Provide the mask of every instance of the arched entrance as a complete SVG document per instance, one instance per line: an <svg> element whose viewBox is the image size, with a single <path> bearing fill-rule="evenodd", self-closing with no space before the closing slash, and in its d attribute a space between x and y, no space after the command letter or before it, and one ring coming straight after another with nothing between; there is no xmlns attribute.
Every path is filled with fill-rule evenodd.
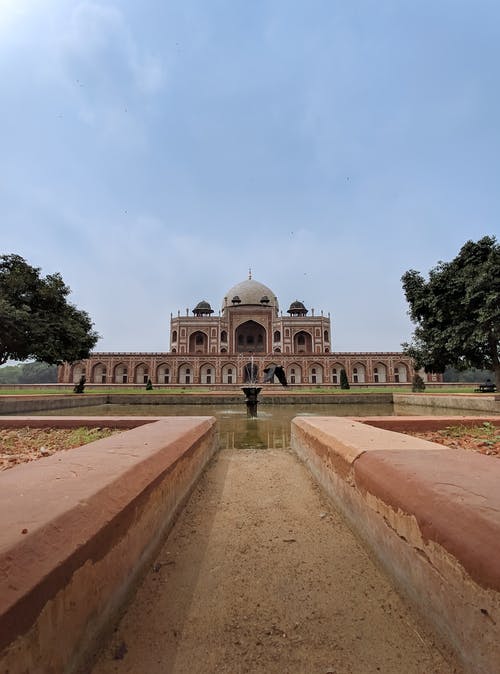
<svg viewBox="0 0 500 674"><path fill-rule="evenodd" d="M286 373L288 382L292 385L295 384L300 384L302 381L302 371L301 367L297 364L293 363L287 369Z"/></svg>
<svg viewBox="0 0 500 674"><path fill-rule="evenodd" d="M160 364L157 369L157 380L158 384L170 384L170 368L165 364Z"/></svg>
<svg viewBox="0 0 500 674"><path fill-rule="evenodd" d="M77 363L73 366L72 371L72 382L75 383L75 384L79 382L81 377L86 375L85 365L81 363Z"/></svg>
<svg viewBox="0 0 500 674"><path fill-rule="evenodd" d="M312 353L312 338L310 333L302 330L295 334L293 339L294 345L294 353Z"/></svg>
<svg viewBox="0 0 500 674"><path fill-rule="evenodd" d="M336 384L335 385L340 383L340 374L343 369L345 370L345 366L337 362L333 365L331 373L331 378L332 384Z"/></svg>
<svg viewBox="0 0 500 674"><path fill-rule="evenodd" d="M385 365L381 362L377 362L373 369L373 377L374 383L386 383L387 379L387 369Z"/></svg>
<svg viewBox="0 0 500 674"><path fill-rule="evenodd" d="M114 383L128 383L128 371L127 367L124 363L120 363L115 366L114 371Z"/></svg>
<svg viewBox="0 0 500 674"><path fill-rule="evenodd" d="M215 383L215 368L213 364L204 364L200 370L200 383L205 384L211 384Z"/></svg>
<svg viewBox="0 0 500 674"><path fill-rule="evenodd" d="M106 383L106 377L107 373L106 366L102 363L98 363L93 367L92 374L92 379L91 377L93 383Z"/></svg>
<svg viewBox="0 0 500 674"><path fill-rule="evenodd" d="M193 369L190 363L184 363L179 367L178 376L178 382L181 384L189 384L193 383Z"/></svg>
<svg viewBox="0 0 500 674"><path fill-rule="evenodd" d="M408 382L408 372L407 368L404 363L398 362L394 368L394 379L395 383L404 383Z"/></svg>
<svg viewBox="0 0 500 674"><path fill-rule="evenodd" d="M189 353L208 353L208 338L207 334L201 331L197 331L190 335L189 342Z"/></svg>
<svg viewBox="0 0 500 674"><path fill-rule="evenodd" d="M228 363L223 366L222 371L222 384L231 384L236 383L236 368L234 364Z"/></svg>
<svg viewBox="0 0 500 674"><path fill-rule="evenodd" d="M311 384L323 384L323 370L322 366L315 362L310 368L309 373L309 379Z"/></svg>
<svg viewBox="0 0 500 674"><path fill-rule="evenodd" d="M141 363L136 366L135 371L135 375L134 379L135 383L140 384L146 384L149 378L149 368L145 363Z"/></svg>
<svg viewBox="0 0 500 674"><path fill-rule="evenodd" d="M266 349L266 331L264 327L253 320L249 320L242 324L236 329L235 334L236 351L240 353L246 352L250 353L257 352L264 352Z"/></svg>
<svg viewBox="0 0 500 674"><path fill-rule="evenodd" d="M352 370L352 383L365 383L365 372L366 372L364 364L357 362L354 366Z"/></svg>

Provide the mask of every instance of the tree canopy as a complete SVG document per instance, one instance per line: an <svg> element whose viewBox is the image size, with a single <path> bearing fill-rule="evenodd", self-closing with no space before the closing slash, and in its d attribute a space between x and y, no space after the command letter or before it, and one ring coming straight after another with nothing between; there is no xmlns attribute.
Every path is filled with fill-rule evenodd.
<svg viewBox="0 0 500 674"><path fill-rule="evenodd" d="M471 368L487 369L495 372L497 389L500 389L500 363L499 358L500 336L500 247L495 238L486 236L476 242L467 241L452 262L440 262L430 272L427 282L418 271L409 270L402 277L403 288L409 305L409 314L416 327L412 343L403 345L406 353L414 358L417 369L423 366L426 371L443 372L448 365L460 370Z"/></svg>
<svg viewBox="0 0 500 674"><path fill-rule="evenodd" d="M59 364L66 361L73 362L86 358L98 340L98 335L93 329L92 321L86 312L78 309L67 300L70 290L58 273L40 277L40 268L32 267L20 255L11 254L0 256L0 365L10 359L23 361L29 358L51 364Z"/></svg>

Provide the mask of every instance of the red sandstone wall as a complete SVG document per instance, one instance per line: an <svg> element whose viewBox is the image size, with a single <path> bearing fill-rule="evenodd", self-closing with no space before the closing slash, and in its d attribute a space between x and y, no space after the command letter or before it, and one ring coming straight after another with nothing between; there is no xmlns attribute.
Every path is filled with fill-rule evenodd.
<svg viewBox="0 0 500 674"><path fill-rule="evenodd" d="M214 419L210 417L176 417L154 422L91 444L11 469L0 475L0 660L2 670L11 674L71 672L81 665L95 648L98 639L124 602L170 527L172 520L204 466L218 446Z"/></svg>
<svg viewBox="0 0 500 674"><path fill-rule="evenodd" d="M398 433L372 427L347 418L298 417L292 421L292 446L396 583L455 650L470 674L494 674L500 671L500 492L500 463L496 458L448 448Z"/></svg>

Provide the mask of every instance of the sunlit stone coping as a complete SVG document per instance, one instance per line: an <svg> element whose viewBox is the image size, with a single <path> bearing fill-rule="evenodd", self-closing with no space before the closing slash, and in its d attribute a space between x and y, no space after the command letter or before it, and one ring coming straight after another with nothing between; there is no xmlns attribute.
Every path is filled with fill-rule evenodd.
<svg viewBox="0 0 500 674"><path fill-rule="evenodd" d="M32 425L138 427L76 449L56 453L41 460L17 466L0 474L0 662L2 672L70 672L85 666L86 658L121 607L166 535L175 517L203 468L217 448L214 417L197 417L141 418L34 418L14 419Z"/></svg>
<svg viewBox="0 0 500 674"><path fill-rule="evenodd" d="M467 672L478 674L492 674L500 669L500 459L440 445L380 427L403 429L434 429L459 423L481 423L486 420L499 425L500 417L420 417L418 422L413 418L379 417L362 420L337 417L297 417L292 422L292 446L376 557L393 580L458 654Z"/></svg>

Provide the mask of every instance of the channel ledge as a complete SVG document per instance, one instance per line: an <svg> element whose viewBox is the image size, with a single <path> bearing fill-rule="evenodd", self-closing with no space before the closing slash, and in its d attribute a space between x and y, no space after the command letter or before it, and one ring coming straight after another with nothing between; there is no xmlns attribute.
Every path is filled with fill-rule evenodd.
<svg viewBox="0 0 500 674"><path fill-rule="evenodd" d="M437 444L381 428L385 418L377 418L378 429L357 420L343 418L297 417L292 422L292 447L331 498L395 583L454 650L469 674L493 674L500 671L500 503L500 462L497 458L447 448ZM388 427L404 428L404 423L386 418Z"/></svg>
<svg viewBox="0 0 500 674"><path fill-rule="evenodd" d="M175 517L206 464L217 449L217 435L214 417L175 417L149 423L74 450L57 453L43 460L14 467L1 475L0 510L0 660L2 670L10 673L43 672L47 674L79 671L126 602L143 572L167 534Z"/></svg>

